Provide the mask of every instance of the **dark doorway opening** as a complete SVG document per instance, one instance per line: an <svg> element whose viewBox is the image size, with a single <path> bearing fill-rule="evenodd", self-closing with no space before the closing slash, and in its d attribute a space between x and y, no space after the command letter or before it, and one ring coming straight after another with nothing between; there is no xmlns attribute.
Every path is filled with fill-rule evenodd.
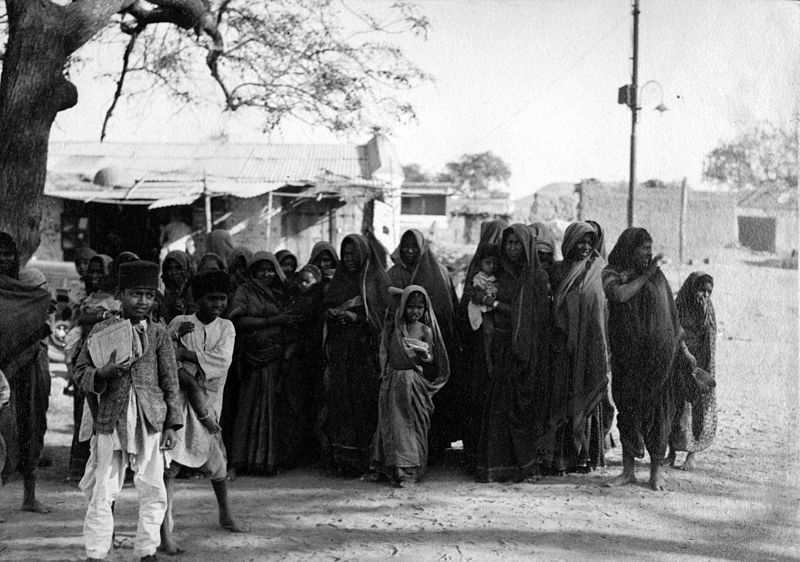
<svg viewBox="0 0 800 562"><path fill-rule="evenodd" d="M776 219L773 217L764 217L738 216L739 243L743 246L756 251L760 251L775 252L776 232Z"/></svg>

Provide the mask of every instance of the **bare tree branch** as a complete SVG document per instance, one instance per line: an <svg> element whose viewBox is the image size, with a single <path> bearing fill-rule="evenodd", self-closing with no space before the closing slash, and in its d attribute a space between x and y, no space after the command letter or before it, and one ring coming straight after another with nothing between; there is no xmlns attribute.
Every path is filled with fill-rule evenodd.
<svg viewBox="0 0 800 562"><path fill-rule="evenodd" d="M122 93L124 82L128 72L130 59L134 46L139 35L139 31L135 31L131 36L123 54L123 63L113 98L111 104L106 113L101 130L100 141L102 142L106 135L108 125Z"/></svg>

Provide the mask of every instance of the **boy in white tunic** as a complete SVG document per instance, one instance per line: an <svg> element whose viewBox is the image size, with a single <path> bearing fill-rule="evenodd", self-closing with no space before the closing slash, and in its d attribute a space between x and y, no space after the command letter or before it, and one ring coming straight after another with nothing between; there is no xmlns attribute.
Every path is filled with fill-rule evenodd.
<svg viewBox="0 0 800 562"><path fill-rule="evenodd" d="M149 320L149 314L155 301L160 266L151 262L135 261L120 266L119 277L123 319L114 318L98 323L91 332L76 363L76 381L85 392L94 416L94 434L92 438L92 453L80 486L90 498L83 529L87 559L93 560L103 559L111 549L114 526L112 505L123 486L126 469L129 465L134 472L134 483L139 496L138 526L133 551L144 560L155 560L160 538L159 531L166 509L166 492L163 481L164 451L172 449L176 441L175 432L183 423L179 399L179 388L174 349L168 332L163 325ZM120 322L125 323L114 341L105 340L114 349L130 346L130 352L120 351L127 359L116 362L121 353L113 351L105 365L95 365L92 358L92 338L102 341L101 332Z"/></svg>
<svg viewBox="0 0 800 562"><path fill-rule="evenodd" d="M172 514L175 480L181 465L199 469L210 478L218 502L220 526L234 532L247 531L235 521L231 514L227 496L226 477L226 456L218 422L221 412L224 386L232 359L236 332L231 321L219 317L226 308L230 282L226 272L212 271L193 278L192 292L199 310L195 314L176 316L170 324L170 331L177 346L178 371L186 425L177 433L178 442L171 455L173 462L164 473L168 502L167 513L161 531L161 549L169 554L177 554L184 551L174 540L171 534L173 524Z"/></svg>

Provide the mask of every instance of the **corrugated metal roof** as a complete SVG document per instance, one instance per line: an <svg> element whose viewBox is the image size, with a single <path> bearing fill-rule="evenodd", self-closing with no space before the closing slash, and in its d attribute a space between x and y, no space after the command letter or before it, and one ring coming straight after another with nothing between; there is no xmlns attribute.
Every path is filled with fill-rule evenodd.
<svg viewBox="0 0 800 562"><path fill-rule="evenodd" d="M333 189L346 185L375 188L387 187L383 182L370 178L364 146L351 144L320 144L204 143L112 143L62 141L51 143L48 161L48 176L44 194L49 196L86 201L138 204L157 202L163 206L173 205L177 201L195 200L206 190L214 195L231 195L239 197L254 197L287 185L326 186ZM97 185L93 181L100 170L106 170L105 180L116 185Z"/></svg>
<svg viewBox="0 0 800 562"><path fill-rule="evenodd" d="M193 176L197 178L212 177L248 182L311 181L325 173L353 179L368 177L366 157L358 144L274 144L252 143L111 143L63 141L50 144L48 168L51 172L65 174L81 174L91 178L101 168L112 167L140 173Z"/></svg>
<svg viewBox="0 0 800 562"><path fill-rule="evenodd" d="M775 209L798 210L798 188L782 189L776 186L766 186L744 194L738 201L737 206L743 208L754 208L766 210Z"/></svg>

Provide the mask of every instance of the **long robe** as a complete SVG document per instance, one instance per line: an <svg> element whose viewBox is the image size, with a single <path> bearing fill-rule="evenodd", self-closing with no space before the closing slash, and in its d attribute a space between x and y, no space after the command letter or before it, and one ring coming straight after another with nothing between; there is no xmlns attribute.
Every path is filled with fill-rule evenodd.
<svg viewBox="0 0 800 562"><path fill-rule="evenodd" d="M282 330L279 325L247 330L237 330L237 339L241 339L242 358L240 390L235 424L233 430L230 464L233 468L272 473L277 469L279 461L278 386L284 350ZM276 277L272 287L267 288L252 278L236 290L230 319L236 324L236 319L240 316L267 318L282 313L284 304L281 290L284 278L276 259L270 252L256 252L248 262L249 270L260 261L269 261L275 269Z"/></svg>
<svg viewBox="0 0 800 562"><path fill-rule="evenodd" d="M449 361L443 337L432 309L432 303L424 288L411 284L404 290L392 322L384 327L381 345L382 380L379 397L378 424L372 443L371 466L387 475L398 482L408 478L419 480L424 474L428 458L428 434L434 409L433 397L446 383L450 375ZM426 302L426 312L422 322L430 327L433 335L432 364L426 365L411 356L407 341L408 336L407 325L404 315L407 299L414 293L423 294Z"/></svg>
<svg viewBox="0 0 800 562"><path fill-rule="evenodd" d="M609 265L603 270L603 286L609 301L609 341L611 353L612 389L618 411L617 422L623 447L623 454L641 458L646 447L651 459L661 459L665 454L675 412L678 375L688 365L679 354L682 332L670 285L660 270L650 276L641 290L625 303L615 302L613 290L615 286L629 282L635 278L633 257L635 248L651 236L642 228L630 228L623 231L609 257Z"/></svg>
<svg viewBox="0 0 800 562"><path fill-rule="evenodd" d="M550 309L548 291L548 277L539 263L532 231L526 225L514 224L503 231L502 248L509 235L514 234L522 243L524 252L520 261L514 264L503 251L498 278L498 300L509 307L509 314L496 310L495 327L492 349L494 369L489 378L486 402L482 413L481 430L476 452L476 478L480 481L520 480L536 472L541 459L541 448L546 429L547 413L546 390L549 384Z"/></svg>
<svg viewBox="0 0 800 562"><path fill-rule="evenodd" d="M460 363L461 353L460 339L456 329L455 311L457 299L449 273L446 268L437 261L420 231L410 228L400 237L413 236L420 251L416 264L412 268L402 261L399 246L391 256L395 263L387 272L393 287L404 289L412 284L424 287L431 301L434 313L442 333L452 369L450 382L435 397L436 406L431 429L431 445L437 452L441 452L453 442L462 439L464 435L464 427L463 416L466 409L466 391Z"/></svg>
<svg viewBox="0 0 800 562"><path fill-rule="evenodd" d="M554 329L552 341L553 357L553 372L549 410L549 439L547 461L553 471L560 473L604 466L604 440L605 434L603 404L608 385L608 356L606 332L607 306L601 278L602 271L606 264L605 260L594 251L586 258L577 261L569 259L576 245L585 234L595 232L590 223L578 222L570 225L566 230L562 250L566 260L560 264L561 275L555 287L554 302Z"/></svg>
<svg viewBox="0 0 800 562"><path fill-rule="evenodd" d="M481 417L488 389L489 374L487 370L487 360L485 355L483 326L473 332L468 317L468 308L469 298L465 293L457 308L457 320L463 348L462 362L464 385L463 441L467 462L470 466L474 465L475 453L480 431ZM480 265L489 247L499 247L503 231L509 226L503 219L482 222L479 244L468 268L464 287L471 287L475 276L480 270Z"/></svg>
<svg viewBox="0 0 800 562"><path fill-rule="evenodd" d="M338 309L355 313L358 318L355 323L343 324L331 319L326 320L324 346L327 363L324 379L325 399L319 419L318 433L322 441L323 454L328 465L343 473L364 472L369 466L369 448L377 423L377 405L379 390L379 376L378 347L388 300L389 277L379 263L374 250L364 236L352 233L342 241L342 247L352 243L356 249L357 271L348 272L343 260L339 262L323 303L323 310Z"/></svg>
<svg viewBox="0 0 800 562"><path fill-rule="evenodd" d="M681 377L675 420L670 440L670 448L675 451L699 452L709 447L714 441L717 423L716 392L715 388L702 392L687 378ZM676 304L681 324L684 330L686 345L697 361L697 366L703 369L715 378L716 319L713 303L709 298L703 307L694 297L699 287L710 281L713 287L713 278L702 272L693 272L683 284L676 299Z"/></svg>

